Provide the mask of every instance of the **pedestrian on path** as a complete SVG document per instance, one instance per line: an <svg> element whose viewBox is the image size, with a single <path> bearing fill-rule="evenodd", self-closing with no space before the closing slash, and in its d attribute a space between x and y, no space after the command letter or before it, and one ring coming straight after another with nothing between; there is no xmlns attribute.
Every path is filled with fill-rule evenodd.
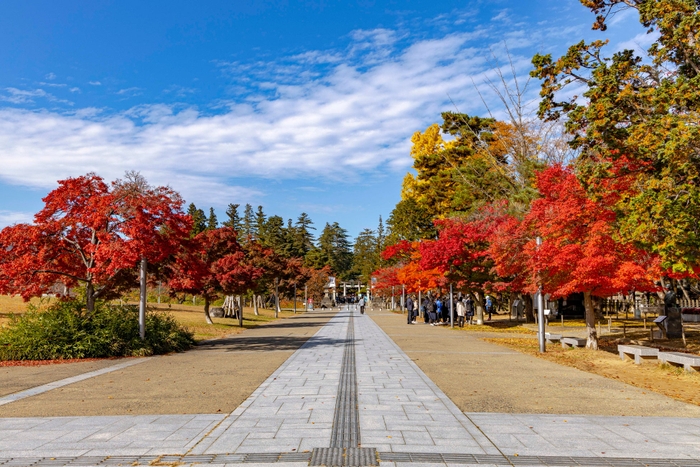
<svg viewBox="0 0 700 467"><path fill-rule="evenodd" d="M466 308L464 303L462 300L458 300L456 304L456 309L458 320L458 325L461 329L464 325L466 313Z"/></svg>
<svg viewBox="0 0 700 467"><path fill-rule="evenodd" d="M492 317L493 307L493 302L492 298L488 295L487 294L485 301L485 307L488 314L488 321L491 321Z"/></svg>
<svg viewBox="0 0 700 467"><path fill-rule="evenodd" d="M441 321L443 320L444 304L442 300L438 297L435 302L435 307L436 317L435 324L437 325L442 324Z"/></svg>
<svg viewBox="0 0 700 467"><path fill-rule="evenodd" d="M414 307L414 303L410 295L409 295L406 300L407 318L407 324L413 324L414 320L413 317Z"/></svg>
<svg viewBox="0 0 700 467"><path fill-rule="evenodd" d="M360 313L363 314L364 314L365 308L365 300L362 296L359 300L358 305L360 309Z"/></svg>
<svg viewBox="0 0 700 467"><path fill-rule="evenodd" d="M468 297L465 300L465 306L467 321L469 325L473 324L474 311L474 307L473 302L470 296L466 296Z"/></svg>
<svg viewBox="0 0 700 467"><path fill-rule="evenodd" d="M435 308L435 304L432 299L429 298L427 303L428 321L431 326L434 326L436 322L437 318L436 310Z"/></svg>

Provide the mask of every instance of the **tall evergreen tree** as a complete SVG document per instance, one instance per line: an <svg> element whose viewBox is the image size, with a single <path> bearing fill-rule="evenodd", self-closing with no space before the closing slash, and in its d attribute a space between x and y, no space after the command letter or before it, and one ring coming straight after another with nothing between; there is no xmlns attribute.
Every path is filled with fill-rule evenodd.
<svg viewBox="0 0 700 467"><path fill-rule="evenodd" d="M188 207L188 214L192 218L193 222L191 234L191 237L193 237L207 229L207 219L205 214L203 210L197 208L193 202Z"/></svg>
<svg viewBox="0 0 700 467"><path fill-rule="evenodd" d="M401 200L392 211L387 221L388 233L384 244L392 245L397 243L402 240L415 241L421 239L435 238L437 234L430 215L427 210L420 205L414 199L410 199Z"/></svg>
<svg viewBox="0 0 700 467"><path fill-rule="evenodd" d="M255 218L252 206L250 204L246 204L244 211L243 222L242 220L241 239L246 240L249 238L255 238L257 233L255 222Z"/></svg>
<svg viewBox="0 0 700 467"><path fill-rule="evenodd" d="M238 212L239 204L229 204L227 210L226 209L227 220L223 222L224 226L233 228L240 236L242 229L243 225L242 220Z"/></svg>
<svg viewBox="0 0 700 467"><path fill-rule="evenodd" d="M255 237L258 239L265 237L265 230L267 218L263 210L263 206L259 205L255 214L255 220L254 224L256 233Z"/></svg>
<svg viewBox="0 0 700 467"><path fill-rule="evenodd" d="M266 220L261 234L259 234L259 241L265 246L272 249L277 255L286 256L286 237L284 229L284 222L282 217L275 215Z"/></svg>
<svg viewBox="0 0 700 467"><path fill-rule="evenodd" d="M219 227L218 226L218 220L213 207L210 207L209 216L207 221L207 225L206 229L209 230L214 230Z"/></svg>
<svg viewBox="0 0 700 467"><path fill-rule="evenodd" d="M315 242L314 236L311 232L311 230L316 230L311 219L310 218L307 213L302 213L298 218L295 224L295 236L294 249L300 256L305 257L309 254L309 252L315 248L314 242Z"/></svg>
<svg viewBox="0 0 700 467"><path fill-rule="evenodd" d="M361 277L363 281L370 281L372 272L379 268L379 247L380 243L379 239L379 235L375 235L375 232L370 229L364 229L358 236L355 241L353 249L353 273Z"/></svg>
<svg viewBox="0 0 700 467"><path fill-rule="evenodd" d="M318 240L318 247L312 253L310 257L310 261L314 267L321 268L327 265L330 267L333 273L343 278L347 277L351 274L352 262L352 256L351 245L348 239L347 231L334 222L333 224L326 224Z"/></svg>

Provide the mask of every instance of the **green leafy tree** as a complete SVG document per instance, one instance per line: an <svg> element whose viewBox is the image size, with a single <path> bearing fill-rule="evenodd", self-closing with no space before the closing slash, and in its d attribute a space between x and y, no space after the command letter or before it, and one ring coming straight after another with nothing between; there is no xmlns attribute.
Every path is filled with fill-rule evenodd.
<svg viewBox="0 0 700 467"><path fill-rule="evenodd" d="M436 238L437 232L432 222L432 218L426 209L421 206L413 199L406 199L399 202L391 213L387 221L388 233L385 243L388 245L393 245L405 239L410 242L422 239Z"/></svg>
<svg viewBox="0 0 700 467"><path fill-rule="evenodd" d="M593 29L606 30L608 18L623 8L638 9L640 24L650 33L655 32L658 36L647 50L648 58L638 56L631 49L605 55L607 41L579 42L571 46L565 55L555 60L549 55L535 55L533 76L542 80L539 114L543 119L566 121L566 129L573 137L572 146L580 151L579 175L590 194L613 205L617 215L617 230L621 238L660 255L663 267L680 274L692 271L700 264L700 165L698 161L700 138L698 115L700 106L700 5L694 0L580 0L597 15ZM568 92L569 87L583 88L583 99Z"/></svg>

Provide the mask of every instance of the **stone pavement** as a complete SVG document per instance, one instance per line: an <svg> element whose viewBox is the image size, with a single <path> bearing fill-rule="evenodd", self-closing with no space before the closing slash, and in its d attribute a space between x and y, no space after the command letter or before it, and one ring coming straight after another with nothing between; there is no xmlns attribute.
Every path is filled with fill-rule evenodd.
<svg viewBox="0 0 700 467"><path fill-rule="evenodd" d="M250 397L230 414L152 415L122 416L0 418L0 466L133 465L229 465L249 464L289 466L324 465L365 465L398 466L469 465L700 466L700 420L692 418L630 417L609 417L574 415L463 413L376 324L370 316L343 309L273 373Z"/></svg>

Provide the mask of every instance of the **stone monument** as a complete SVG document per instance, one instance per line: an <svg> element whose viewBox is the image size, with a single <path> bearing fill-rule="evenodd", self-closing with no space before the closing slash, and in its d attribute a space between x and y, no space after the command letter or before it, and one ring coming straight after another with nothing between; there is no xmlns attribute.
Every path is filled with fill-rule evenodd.
<svg viewBox="0 0 700 467"><path fill-rule="evenodd" d="M676 294L671 291L667 291L664 297L664 306L665 314L667 318L664 322L666 329L666 334L668 338L682 338L682 323L681 310L676 303Z"/></svg>

